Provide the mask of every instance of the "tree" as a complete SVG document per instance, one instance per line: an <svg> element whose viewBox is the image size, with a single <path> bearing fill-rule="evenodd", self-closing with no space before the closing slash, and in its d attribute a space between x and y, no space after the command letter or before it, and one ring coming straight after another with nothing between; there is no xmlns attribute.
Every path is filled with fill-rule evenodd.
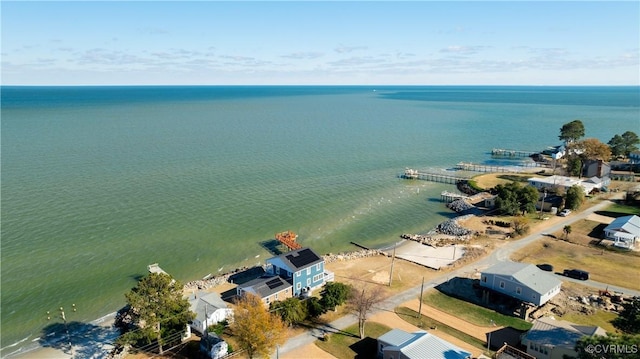
<svg viewBox="0 0 640 359"><path fill-rule="evenodd" d="M636 359L640 358L640 349L638 345L640 342L640 335L627 335L609 334L605 336L596 335L592 336L582 336L576 343L575 349L578 354L578 359L599 359L603 358L612 359Z"/></svg>
<svg viewBox="0 0 640 359"><path fill-rule="evenodd" d="M320 301L317 297L311 297L309 298L303 302L305 304L307 312L308 317L315 318L316 318L325 313L325 310Z"/></svg>
<svg viewBox="0 0 640 359"><path fill-rule="evenodd" d="M612 322L615 327L626 333L633 334L640 334L640 297L636 297L630 302L626 302L622 305L624 309L620 312L619 316L615 318Z"/></svg>
<svg viewBox="0 0 640 359"><path fill-rule="evenodd" d="M514 232L518 235L522 235L528 232L529 228L528 223L528 218L523 216L519 217L515 217L512 222L512 225L514 229Z"/></svg>
<svg viewBox="0 0 640 359"><path fill-rule="evenodd" d="M576 141L585 135L585 129L583 123L579 120L575 120L566 124L561 127L560 132L559 139L563 141L568 144L572 142Z"/></svg>
<svg viewBox="0 0 640 359"><path fill-rule="evenodd" d="M361 288L352 288L351 293L347 302L347 309L357 316L359 329L360 339L364 339L365 335L365 324L368 316L374 308L372 307L383 300L383 291L378 287L371 287L367 288L363 287Z"/></svg>
<svg viewBox="0 0 640 359"><path fill-rule="evenodd" d="M330 309L335 310L336 307L345 303L349 297L351 290L350 286L342 283L336 282L329 282L325 284L321 293L321 297L320 302L323 307L325 311Z"/></svg>
<svg viewBox="0 0 640 359"><path fill-rule="evenodd" d="M122 344L126 343L135 345L150 344L156 341L159 354L163 352L163 343L179 342L189 321L195 318L195 314L190 311L190 305L187 299L183 298L182 285L172 279L169 275L152 273L141 279L125 296L128 304L125 315L136 330L126 331L117 341Z"/></svg>
<svg viewBox="0 0 640 359"><path fill-rule="evenodd" d="M263 357L269 357L277 345L284 343L286 329L285 325L278 315L270 313L266 308L260 298L250 293L246 293L237 301L234 313L234 320L230 327L234 335L237 339L240 347L246 350L248 357L252 358L256 355Z"/></svg>
<svg viewBox="0 0 640 359"><path fill-rule="evenodd" d="M563 231L565 236L565 240L569 240L568 239L569 234L572 232L572 229L570 225L566 225L563 227Z"/></svg>
<svg viewBox="0 0 640 359"><path fill-rule="evenodd" d="M565 207L573 210L577 210L581 206L585 199L585 195L583 187L575 185L567 189L565 196Z"/></svg>
<svg viewBox="0 0 640 359"><path fill-rule="evenodd" d="M612 153L616 156L623 156L628 157L631 152L638 150L637 144L640 144L640 139L637 134L631 131L627 131L621 135L616 134L608 143L610 147Z"/></svg>
<svg viewBox="0 0 640 359"><path fill-rule="evenodd" d="M537 189L531 186L521 186L516 182L509 182L511 183L497 185L494 189L497 194L496 205L501 214L514 215L519 214L521 210L524 212L535 212L535 203L537 202L539 195Z"/></svg>
<svg viewBox="0 0 640 359"><path fill-rule="evenodd" d="M582 161L579 156L575 155L571 155L567 160L567 171L571 176L575 176L577 177L581 175L582 169Z"/></svg>
<svg viewBox="0 0 640 359"><path fill-rule="evenodd" d="M271 304L270 311L280 316L284 323L290 326L296 323L299 323L305 320L307 316L307 308L298 298L292 297L286 299L282 301L276 301Z"/></svg>
<svg viewBox="0 0 640 359"><path fill-rule="evenodd" d="M571 146L582 151L580 157L584 160L599 160L608 161L611 157L611 148L597 139L593 138L588 138Z"/></svg>

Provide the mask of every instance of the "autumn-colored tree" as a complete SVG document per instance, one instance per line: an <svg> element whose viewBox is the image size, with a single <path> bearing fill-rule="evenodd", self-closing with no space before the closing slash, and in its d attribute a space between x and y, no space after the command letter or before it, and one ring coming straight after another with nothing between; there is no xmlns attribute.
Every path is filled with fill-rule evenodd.
<svg viewBox="0 0 640 359"><path fill-rule="evenodd" d="M268 358L274 350L277 345L284 343L286 331L286 327L284 323L278 315L270 313L264 305L260 298L250 293L246 293L237 301L234 313L234 320L230 328L238 342L240 347L246 351L250 359L257 355L261 357Z"/></svg>
<svg viewBox="0 0 640 359"><path fill-rule="evenodd" d="M582 151L580 157L586 160L599 160L608 161L611 157L612 152L610 147L606 144L602 142L595 138L588 138L573 145L573 147Z"/></svg>
<svg viewBox="0 0 640 359"><path fill-rule="evenodd" d="M361 287L353 287L347 303L347 309L356 315L358 320L360 338L364 340L365 334L365 324L369 314L372 312L374 306L383 300L383 293L380 287Z"/></svg>
<svg viewBox="0 0 640 359"><path fill-rule="evenodd" d="M513 219L512 224L514 231L517 235L522 235L527 233L529 229L529 224L528 226L529 221L527 217L522 216L518 216Z"/></svg>

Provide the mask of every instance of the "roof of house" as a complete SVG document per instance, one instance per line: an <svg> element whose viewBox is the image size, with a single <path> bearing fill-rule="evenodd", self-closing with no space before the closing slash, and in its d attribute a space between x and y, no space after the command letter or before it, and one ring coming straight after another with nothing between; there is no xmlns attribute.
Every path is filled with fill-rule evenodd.
<svg viewBox="0 0 640 359"><path fill-rule="evenodd" d="M282 268L282 266L289 269L289 271L293 273L311 266L318 263L323 262L323 259L311 249L307 247L291 251L272 258L267 261Z"/></svg>
<svg viewBox="0 0 640 359"><path fill-rule="evenodd" d="M605 330L597 326L584 326L562 320L556 320L550 317L541 317L534 321L532 328L526 334L523 339L531 341L541 345L557 346L573 349L577 341L583 336L606 335Z"/></svg>
<svg viewBox="0 0 640 359"><path fill-rule="evenodd" d="M540 294L545 294L562 283L561 280L531 264L515 262L501 262L481 272L484 274L492 274L500 276L509 276L536 292Z"/></svg>
<svg viewBox="0 0 640 359"><path fill-rule="evenodd" d="M292 284L279 276L275 276L273 277L263 277L255 279L245 283L240 286L243 290L255 293L257 295L262 298L264 298L292 287Z"/></svg>
<svg viewBox="0 0 640 359"><path fill-rule="evenodd" d="M196 318L202 321L205 317L205 314L210 314L214 313L217 309L227 309L228 307L227 303L221 299L221 295L215 292L207 293L198 293L193 299L189 299L190 305L190 310L196 314Z"/></svg>
<svg viewBox="0 0 640 359"><path fill-rule="evenodd" d="M402 352L407 358L436 358L459 359L471 358L471 354L456 346L425 331L418 331L411 334L399 329L394 329L377 338L380 341L389 344L383 350L387 351L390 350Z"/></svg>
<svg viewBox="0 0 640 359"><path fill-rule="evenodd" d="M640 236L640 217L633 215L626 216L617 218L608 225L604 230L607 231L614 231L625 232L633 235L637 237Z"/></svg>

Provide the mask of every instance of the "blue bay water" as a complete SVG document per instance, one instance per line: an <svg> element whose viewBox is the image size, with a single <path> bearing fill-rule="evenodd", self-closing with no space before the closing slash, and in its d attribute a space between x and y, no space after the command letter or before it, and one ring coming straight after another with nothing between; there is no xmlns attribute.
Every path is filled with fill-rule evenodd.
<svg viewBox="0 0 640 359"><path fill-rule="evenodd" d="M322 253L353 250L352 241L375 247L390 244L403 232L425 232L452 214L436 199L448 185L397 179L405 167L446 169L461 161L484 162L493 147L536 151L557 143L560 126L577 118L584 122L587 136L605 141L628 130L640 133L640 99L638 87L268 87L232 87L2 87L2 226L1 230L2 290L2 357L40 338L47 323L45 312L76 304L78 311L67 316L69 321L89 321L119 309L124 303L124 294L146 270L147 264L156 263L183 282L245 265L257 264L270 255L258 243L273 238L274 233L289 229L298 233L300 242Z"/></svg>

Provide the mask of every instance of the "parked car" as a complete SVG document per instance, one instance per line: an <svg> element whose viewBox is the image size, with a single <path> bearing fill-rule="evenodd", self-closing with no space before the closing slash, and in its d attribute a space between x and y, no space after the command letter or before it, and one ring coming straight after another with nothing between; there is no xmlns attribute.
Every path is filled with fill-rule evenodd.
<svg viewBox="0 0 640 359"><path fill-rule="evenodd" d="M577 269L566 269L563 271L563 275L572 278L582 280L588 280L589 278L589 272Z"/></svg>
<svg viewBox="0 0 640 359"><path fill-rule="evenodd" d="M542 270L545 271L549 272L553 272L553 266L550 264L538 264L537 267Z"/></svg>
<svg viewBox="0 0 640 359"><path fill-rule="evenodd" d="M564 217L568 216L571 212L571 210L567 209L563 209L563 210L559 212L559 215Z"/></svg>

